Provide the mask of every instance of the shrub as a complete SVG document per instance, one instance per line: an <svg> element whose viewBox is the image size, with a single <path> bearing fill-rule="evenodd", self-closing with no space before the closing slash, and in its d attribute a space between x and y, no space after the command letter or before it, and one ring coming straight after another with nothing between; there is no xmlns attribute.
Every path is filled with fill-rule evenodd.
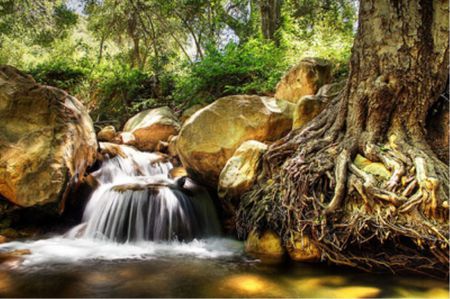
<svg viewBox="0 0 450 299"><path fill-rule="evenodd" d="M275 86L287 66L283 58L283 50L275 47L272 43L269 43L258 40L251 40L242 45L229 44L222 50L211 47L207 48L205 57L200 61L186 67L183 73L178 76L174 95L175 99L178 103L189 105L197 103L210 102L215 99L222 96L234 94L265 94L273 92Z"/></svg>

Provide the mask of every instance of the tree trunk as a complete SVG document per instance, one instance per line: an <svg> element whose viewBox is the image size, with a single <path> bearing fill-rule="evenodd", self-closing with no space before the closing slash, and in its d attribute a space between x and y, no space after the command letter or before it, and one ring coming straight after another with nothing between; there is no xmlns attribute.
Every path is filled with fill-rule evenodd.
<svg viewBox="0 0 450 299"><path fill-rule="evenodd" d="M352 52L349 78L343 92L329 103L328 107L305 127L291 133L285 138L271 146L265 157L265 180L261 180L252 192L243 197L239 211L238 229L243 235L255 228L262 229L268 227L277 231L288 244L293 233L300 232L309 235L322 253L322 258L333 262L372 270L376 267L386 267L392 270L406 269L418 272L435 272L448 273L448 196L449 166L439 159L428 144L425 123L429 110L444 89L448 76L448 0L398 0L392 1L369 0L360 2L359 25ZM384 179L361 170L353 161L358 154L374 162L381 162L390 173L390 179Z"/></svg>
<svg viewBox="0 0 450 299"><path fill-rule="evenodd" d="M274 41L277 46L279 46L280 40L278 35L276 34L281 25L281 9L283 0L260 0L259 5L260 3L261 23L261 28L263 36L266 39Z"/></svg>

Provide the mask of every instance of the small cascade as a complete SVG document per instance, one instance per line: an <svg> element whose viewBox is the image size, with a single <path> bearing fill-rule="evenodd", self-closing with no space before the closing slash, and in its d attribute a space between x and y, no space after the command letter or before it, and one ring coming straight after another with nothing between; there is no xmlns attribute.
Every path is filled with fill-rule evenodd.
<svg viewBox="0 0 450 299"><path fill-rule="evenodd" d="M160 154L141 152L129 146L100 143L102 151L108 152L100 168L95 172L91 174L97 181L99 186L92 195L86 207L83 217L83 223L70 231L68 236L111 240L117 242L136 242L150 240L158 241L167 240L190 240L197 238L216 235L220 233L220 228L215 209L208 192L186 177L174 179L170 177L170 171L174 166Z"/></svg>

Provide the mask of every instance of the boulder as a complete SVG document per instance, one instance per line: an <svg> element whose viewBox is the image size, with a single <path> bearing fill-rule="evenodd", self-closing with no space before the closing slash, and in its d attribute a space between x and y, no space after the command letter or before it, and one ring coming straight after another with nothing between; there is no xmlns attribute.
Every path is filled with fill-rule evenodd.
<svg viewBox="0 0 450 299"><path fill-rule="evenodd" d="M320 260L321 256L320 252L316 245L312 242L308 236L303 234L297 233L294 237L292 243L287 246L287 251L291 260L302 262L315 262Z"/></svg>
<svg viewBox="0 0 450 299"><path fill-rule="evenodd" d="M0 66L0 194L11 202L19 206L27 207L61 201L70 184L82 178L88 166L96 160L97 143L92 121L83 105L76 99L60 89L37 84L33 78L10 66Z"/></svg>
<svg viewBox="0 0 450 299"><path fill-rule="evenodd" d="M180 128L179 122L169 107L161 107L159 108L151 109L140 112L128 120L124 126L123 131L132 133L135 138L133 142L136 147L141 150L154 151L159 141L167 141L169 136L177 134Z"/></svg>
<svg viewBox="0 0 450 299"><path fill-rule="evenodd" d="M188 119L195 113L204 107L204 105L198 104L197 104L188 108L182 112L180 119L181 123L183 123Z"/></svg>
<svg viewBox="0 0 450 299"><path fill-rule="evenodd" d="M287 72L276 86L275 98L285 100L296 103L305 95L315 95L321 86L327 83L331 80L331 73L332 65L326 60L315 58L305 58Z"/></svg>
<svg viewBox="0 0 450 299"><path fill-rule="evenodd" d="M293 125L292 129L297 129L302 127L309 122L319 114L325 107L326 103L321 97L315 96L303 96L296 105L294 112L293 119Z"/></svg>
<svg viewBox="0 0 450 299"><path fill-rule="evenodd" d="M235 95L221 98L194 114L183 126L177 139L176 146L179 157L183 165L187 170L190 176L200 182L216 188L219 176L226 163L240 145L246 140L267 141L274 141L282 137L290 131L292 123L293 104L285 101L272 98L253 95Z"/></svg>
<svg viewBox="0 0 450 299"><path fill-rule="evenodd" d="M267 149L267 145L261 142L253 140L249 140L242 143L225 165L220 174L218 186L218 195L222 198L236 198L238 197L250 189L257 177L258 173L258 169L260 162L260 158Z"/></svg>
<svg viewBox="0 0 450 299"><path fill-rule="evenodd" d="M259 258L265 259L282 260L285 254L285 250L282 245L282 241L278 235L272 231L268 230L260 235L257 232L253 231L250 233L245 243L245 250L246 252Z"/></svg>
<svg viewBox="0 0 450 299"><path fill-rule="evenodd" d="M300 98L296 105L294 112L293 121L293 129L297 129L302 127L305 125L318 115L326 106L331 99L338 95L345 85L346 81L344 79L343 81L335 83L323 85L318 91L316 95L310 95L304 96Z"/></svg>
<svg viewBox="0 0 450 299"><path fill-rule="evenodd" d="M114 126L110 125L110 126L103 127L97 134L97 137L98 141L102 141L111 142L116 138L117 134L116 130Z"/></svg>

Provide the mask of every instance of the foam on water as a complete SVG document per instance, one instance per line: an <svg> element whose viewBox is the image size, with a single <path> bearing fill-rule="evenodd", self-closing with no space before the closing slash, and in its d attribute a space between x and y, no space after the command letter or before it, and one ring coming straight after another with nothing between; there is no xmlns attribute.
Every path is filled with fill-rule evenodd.
<svg viewBox="0 0 450 299"><path fill-rule="evenodd" d="M74 263L82 261L95 260L150 259L166 257L183 256L187 256L202 259L211 259L228 257L240 255L242 252L242 243L234 240L221 238L214 238L198 240L194 240L190 242L180 242L176 241L166 242L148 242L126 243L116 243L104 240L85 238L81 239L77 238L69 238L62 236L34 241L20 242L11 242L0 245L0 252L23 249L29 249L31 254L23 256L24 260L21 266L29 266L50 263Z"/></svg>

